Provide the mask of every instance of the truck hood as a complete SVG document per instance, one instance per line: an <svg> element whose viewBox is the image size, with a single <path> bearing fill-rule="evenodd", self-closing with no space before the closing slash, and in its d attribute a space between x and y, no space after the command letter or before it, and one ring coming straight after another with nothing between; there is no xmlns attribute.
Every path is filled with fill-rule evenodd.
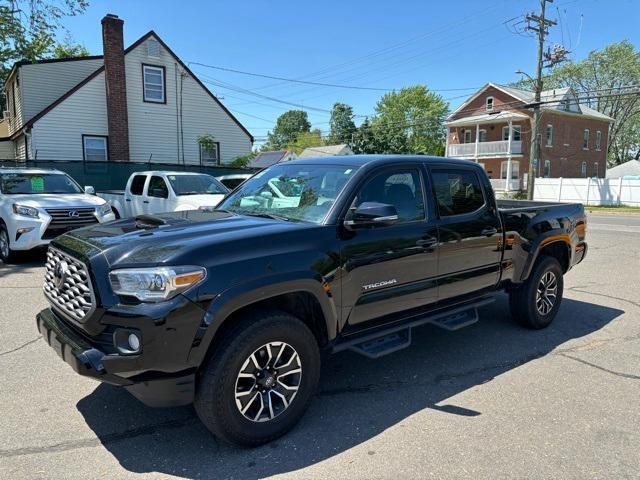
<svg viewBox="0 0 640 480"><path fill-rule="evenodd" d="M225 194L201 194L197 195L184 195L179 197L179 203L178 210L191 210L196 209L202 206L209 206L213 207L217 206L220 202L225 196Z"/></svg>
<svg viewBox="0 0 640 480"><path fill-rule="evenodd" d="M151 226L133 218L82 228L68 233L55 240L54 244L89 259L103 254L110 267L154 266L161 264L177 264L192 261L191 253L199 250L210 252L223 243L232 245L238 240L246 240L248 236L256 239L258 244L265 236L279 233L292 229L302 229L317 226L311 224L240 215L223 211L203 211L193 210L187 211L166 213L149 217L164 222L158 226Z"/></svg>
<svg viewBox="0 0 640 480"><path fill-rule="evenodd" d="M105 200L96 196L84 194L18 194L14 195L8 195L7 199L13 203L38 208L62 208L85 207L93 207L105 204Z"/></svg>

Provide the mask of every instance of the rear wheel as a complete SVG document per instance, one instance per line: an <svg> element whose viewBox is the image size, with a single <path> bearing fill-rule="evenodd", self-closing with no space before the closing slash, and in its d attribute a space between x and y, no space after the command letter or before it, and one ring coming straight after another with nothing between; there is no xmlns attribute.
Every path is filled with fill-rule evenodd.
<svg viewBox="0 0 640 480"><path fill-rule="evenodd" d="M511 291L509 297L510 309L513 317L521 324L529 328L538 329L547 327L556 316L561 303L563 292L563 273L560 264L556 258L548 256L541 256L536 263L527 281L520 287Z"/></svg>
<svg viewBox="0 0 640 480"><path fill-rule="evenodd" d="M6 226L4 223L0 223L0 260L4 263L11 263L15 258L15 253L10 247L10 243L8 231Z"/></svg>
<svg viewBox="0 0 640 480"><path fill-rule="evenodd" d="M302 321L286 313L274 311L251 316L226 333L210 359L198 381L195 402L196 411L203 422L217 437L229 442L246 446L256 446L270 441L282 435L292 428L303 415L316 389L320 371L320 355L315 336Z"/></svg>

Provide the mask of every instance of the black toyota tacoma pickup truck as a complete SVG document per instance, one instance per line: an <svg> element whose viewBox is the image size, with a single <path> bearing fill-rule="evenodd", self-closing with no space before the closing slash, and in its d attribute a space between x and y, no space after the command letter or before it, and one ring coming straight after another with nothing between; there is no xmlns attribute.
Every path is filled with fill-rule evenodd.
<svg viewBox="0 0 640 480"><path fill-rule="evenodd" d="M121 220L69 232L53 241L48 252L44 292L51 306L37 315L37 326L49 344L77 373L126 388L148 406L194 405L201 420L219 438L242 445L258 445L282 435L300 419L314 395L320 373L321 351L336 352L348 349L375 359L411 344L411 329L427 322L452 331L478 321L478 307L491 302L496 291L507 290L513 317L525 326L538 329L548 326L558 312L563 292L563 275L586 256L585 215L581 204L496 201L488 178L481 166L473 162L423 156L347 156L285 162L262 170L225 198L219 207Z"/></svg>

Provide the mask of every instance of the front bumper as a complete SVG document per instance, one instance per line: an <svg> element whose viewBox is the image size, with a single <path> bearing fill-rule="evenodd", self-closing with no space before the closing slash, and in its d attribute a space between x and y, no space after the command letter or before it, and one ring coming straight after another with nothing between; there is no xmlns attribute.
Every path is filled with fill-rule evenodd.
<svg viewBox="0 0 640 480"><path fill-rule="evenodd" d="M6 222L9 228L10 244L12 250L20 251L24 251L47 245L51 242L52 238L44 238L52 220L50 216L45 212L41 210L39 218L33 218L12 214L9 217ZM112 213L101 216L96 216L97 223L105 223L115 220L115 215Z"/></svg>
<svg viewBox="0 0 640 480"><path fill-rule="evenodd" d="M186 372L166 373L149 371L128 377L126 365L129 364L131 369L138 368L143 362L144 353L139 355L123 356L116 353L107 353L103 345L80 333L50 309L46 309L37 314L36 320L38 329L48 343L63 361L67 363L77 373L112 385L123 386L138 399L149 406L160 407L186 405L193 402L195 391L195 369Z"/></svg>

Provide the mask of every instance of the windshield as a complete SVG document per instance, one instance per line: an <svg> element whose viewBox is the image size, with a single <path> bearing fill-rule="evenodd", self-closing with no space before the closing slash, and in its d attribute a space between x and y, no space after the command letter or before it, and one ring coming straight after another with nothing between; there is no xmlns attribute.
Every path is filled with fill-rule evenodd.
<svg viewBox="0 0 640 480"><path fill-rule="evenodd" d="M316 223L321 223L344 186L358 169L350 166L301 165L293 164L277 164L258 173L238 187L218 208L240 214L272 217Z"/></svg>
<svg viewBox="0 0 640 480"><path fill-rule="evenodd" d="M209 175L201 174L203 175L169 175L168 178L171 185L176 195L217 194L226 194L229 190L216 179Z"/></svg>
<svg viewBox="0 0 640 480"><path fill-rule="evenodd" d="M71 194L82 193L81 189L78 185L72 178L65 174L47 173L42 174L30 173L4 173L0 175L0 191L4 194Z"/></svg>

